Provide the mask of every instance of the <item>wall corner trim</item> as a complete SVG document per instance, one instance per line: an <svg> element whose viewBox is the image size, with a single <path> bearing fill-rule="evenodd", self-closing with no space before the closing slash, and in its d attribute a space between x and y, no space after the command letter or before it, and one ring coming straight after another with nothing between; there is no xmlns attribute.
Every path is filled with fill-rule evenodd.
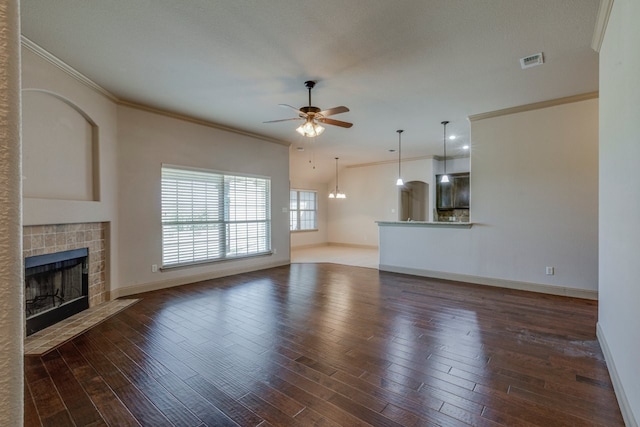
<svg viewBox="0 0 640 427"><path fill-rule="evenodd" d="M626 427L638 427L638 424L632 411L631 406L627 398L614 362L613 358L600 322L598 322L596 328L596 335L604 356L616 396Z"/></svg>
<svg viewBox="0 0 640 427"><path fill-rule="evenodd" d="M603 42L607 27L611 12L613 6L614 0L600 0L600 4L598 12L593 36L591 46L593 50L599 53Z"/></svg>

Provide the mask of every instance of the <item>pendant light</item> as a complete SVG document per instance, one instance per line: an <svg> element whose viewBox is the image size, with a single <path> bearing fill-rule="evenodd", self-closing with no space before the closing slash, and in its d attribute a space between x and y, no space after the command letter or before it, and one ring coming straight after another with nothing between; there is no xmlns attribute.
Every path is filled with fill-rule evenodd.
<svg viewBox="0 0 640 427"><path fill-rule="evenodd" d="M442 175L441 179L441 183L450 183L449 178L446 172L446 125L450 122L448 121L442 121L441 124L443 125L444 131L443 141L444 149L444 175Z"/></svg>
<svg viewBox="0 0 640 427"><path fill-rule="evenodd" d="M404 130L397 130L398 136L399 134L398 163L398 178L396 182L397 187L398 186L402 186L404 185L403 180L401 176L401 134Z"/></svg>
<svg viewBox="0 0 640 427"><path fill-rule="evenodd" d="M331 192L328 197L332 199L334 198L341 199L345 199L346 195L345 194L340 192L339 190L338 183L338 162L339 158L337 157L335 158L336 162L336 183L335 192Z"/></svg>

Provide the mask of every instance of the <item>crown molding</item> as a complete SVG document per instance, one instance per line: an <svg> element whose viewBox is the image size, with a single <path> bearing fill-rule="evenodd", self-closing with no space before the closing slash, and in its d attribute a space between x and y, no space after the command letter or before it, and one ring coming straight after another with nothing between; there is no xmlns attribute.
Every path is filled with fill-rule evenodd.
<svg viewBox="0 0 640 427"><path fill-rule="evenodd" d="M596 20L596 23L592 40L591 46L593 50L599 53L603 42L614 1L615 0L600 0L599 8Z"/></svg>
<svg viewBox="0 0 640 427"><path fill-rule="evenodd" d="M355 164L345 166L345 168L354 168L374 166L380 165L391 164L397 164L399 160L396 159L392 160L387 160L374 162ZM406 162L422 160L428 160L432 159L434 160L441 161L445 158L443 156L433 155L424 155L426 156L421 156L402 159L402 163ZM464 158L469 158L471 155L455 155L453 156L447 156L447 160L459 159Z"/></svg>
<svg viewBox="0 0 640 427"><path fill-rule="evenodd" d="M157 108L127 100L118 99L116 104L123 106L180 120L207 127L242 135L272 143L289 147L293 144L287 141L276 139L230 127L206 120L197 118L179 113Z"/></svg>
<svg viewBox="0 0 640 427"><path fill-rule="evenodd" d="M396 159L392 160L386 160L366 163L362 163L349 165L346 165L345 168L355 168L372 166L390 164L397 164L399 160ZM427 156L422 156L402 159L402 162L430 159L434 159L435 157L431 155L425 155Z"/></svg>
<svg viewBox="0 0 640 427"><path fill-rule="evenodd" d="M22 34L21 39L22 46L56 67L74 79L107 98L118 105L153 113L180 120L200 125L249 137L284 146L291 146L290 142L269 137L218 124L210 121L150 106L119 98L93 81L89 78L23 35Z"/></svg>
<svg viewBox="0 0 640 427"><path fill-rule="evenodd" d="M112 101L118 102L118 98L114 95L96 83L86 76L79 72L69 65L23 35L21 35L21 42L22 46L61 70L83 84L103 95Z"/></svg>
<svg viewBox="0 0 640 427"><path fill-rule="evenodd" d="M511 114L518 113L540 109L587 100L599 98L599 92L595 91L589 93L560 98L514 107L469 116L468 118L470 122L472 122Z"/></svg>
<svg viewBox="0 0 640 427"><path fill-rule="evenodd" d="M453 160L457 159L470 158L470 152L469 154L451 155L446 157L447 160ZM442 161L445 159L444 156L436 155L434 155L433 158L434 159L438 161Z"/></svg>

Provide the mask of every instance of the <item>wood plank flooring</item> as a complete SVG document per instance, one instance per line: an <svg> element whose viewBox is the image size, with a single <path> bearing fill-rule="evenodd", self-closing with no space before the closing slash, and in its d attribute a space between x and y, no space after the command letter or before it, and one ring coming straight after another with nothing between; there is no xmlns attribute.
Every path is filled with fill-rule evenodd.
<svg viewBox="0 0 640 427"><path fill-rule="evenodd" d="M381 272L372 269L330 264L296 264L137 295L142 301L41 357L25 357L25 426L313 426L623 426L623 422L595 333L597 302Z"/></svg>

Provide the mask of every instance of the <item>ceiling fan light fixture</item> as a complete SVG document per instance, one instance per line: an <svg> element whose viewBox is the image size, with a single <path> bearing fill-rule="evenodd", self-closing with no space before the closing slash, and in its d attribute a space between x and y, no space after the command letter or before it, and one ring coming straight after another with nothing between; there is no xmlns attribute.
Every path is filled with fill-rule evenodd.
<svg viewBox="0 0 640 427"><path fill-rule="evenodd" d="M312 138L321 135L325 129L320 123L346 128L351 128L354 124L334 119L328 117L338 114L344 113L350 111L346 106L340 106L324 110L311 105L311 91L315 85L315 81L306 81L304 86L308 89L309 105L304 107L298 108L293 107L287 104L280 104L280 106L289 108L296 111L299 116L291 118L267 121L262 123L273 123L294 120L304 120L303 124L299 126L296 130L301 136Z"/></svg>
<svg viewBox="0 0 640 427"><path fill-rule="evenodd" d="M316 123L311 119L310 119L296 129L299 134L306 137L314 137L318 136L324 132L325 128L322 126Z"/></svg>

